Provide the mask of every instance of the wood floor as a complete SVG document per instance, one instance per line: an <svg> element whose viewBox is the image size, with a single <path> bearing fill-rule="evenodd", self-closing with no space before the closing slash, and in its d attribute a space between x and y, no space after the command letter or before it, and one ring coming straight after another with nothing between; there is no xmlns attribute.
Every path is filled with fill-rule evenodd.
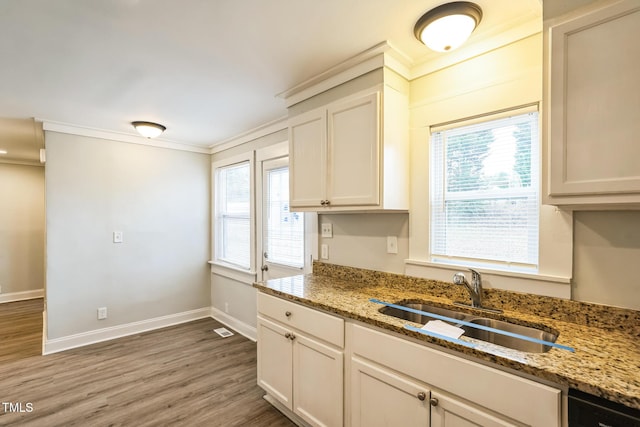
<svg viewBox="0 0 640 427"><path fill-rule="evenodd" d="M0 426L137 426L293 426L291 422L262 398L264 393L256 384L256 344L237 334L228 338L221 338L211 330L223 326L210 318L45 356L37 356L0 363Z"/></svg>
<svg viewBox="0 0 640 427"><path fill-rule="evenodd" d="M21 359L42 354L43 315L44 305L42 298L0 304L0 363L12 360Z"/></svg>

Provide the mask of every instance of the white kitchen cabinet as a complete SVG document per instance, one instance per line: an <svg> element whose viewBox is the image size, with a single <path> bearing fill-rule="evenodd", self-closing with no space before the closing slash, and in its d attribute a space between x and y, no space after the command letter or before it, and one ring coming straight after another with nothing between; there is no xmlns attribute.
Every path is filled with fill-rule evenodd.
<svg viewBox="0 0 640 427"><path fill-rule="evenodd" d="M500 426L560 427L561 423L561 413L560 390L421 345L373 329L349 322L347 326L350 339L351 401L350 405L352 427L361 426L367 410L366 405L377 403L381 407L373 409L382 418L386 412L383 402L396 402L415 416L417 421L397 424L384 422L377 425L405 425L428 426L430 422L424 423L424 411L429 411L431 425L435 427ZM363 390L363 384L368 387L375 387L375 394ZM424 393L424 401L419 393Z"/></svg>
<svg viewBox="0 0 640 427"><path fill-rule="evenodd" d="M258 383L267 393L284 407L312 426L343 426L343 361L344 331L343 320L278 298L258 293Z"/></svg>
<svg viewBox="0 0 640 427"><path fill-rule="evenodd" d="M544 194L544 203L588 208L603 207L640 207L640 145L638 141L640 130L640 45L640 0L616 0L592 4L545 23L546 30L545 53L546 140L547 160L547 190Z"/></svg>
<svg viewBox="0 0 640 427"><path fill-rule="evenodd" d="M351 427L391 427L395 426L412 427L428 427L430 420L430 390L426 385L403 377L391 371L358 358L354 357L351 361Z"/></svg>
<svg viewBox="0 0 640 427"><path fill-rule="evenodd" d="M505 427L524 426L524 424L507 421L491 414L487 411L449 395L438 392L432 392L430 401L431 405L431 427Z"/></svg>
<svg viewBox="0 0 640 427"><path fill-rule="evenodd" d="M301 211L384 210L408 210L408 112L406 95L386 86L374 90L349 96L322 107L291 117L289 121L290 199L291 209Z"/></svg>

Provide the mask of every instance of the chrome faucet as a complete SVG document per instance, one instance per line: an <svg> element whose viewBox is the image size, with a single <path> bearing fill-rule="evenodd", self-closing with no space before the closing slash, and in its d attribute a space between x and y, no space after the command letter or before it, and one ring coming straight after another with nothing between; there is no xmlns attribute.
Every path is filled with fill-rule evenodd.
<svg viewBox="0 0 640 427"><path fill-rule="evenodd" d="M482 302L483 294L482 279L480 273L473 269L469 269L472 274L471 285L466 279L464 273L460 272L456 273L453 277L453 282L457 285L464 285L469 292L471 299L471 305L457 302L452 303L455 305L465 307L472 307L481 310L497 314L502 313L502 310L483 306Z"/></svg>
<svg viewBox="0 0 640 427"><path fill-rule="evenodd" d="M460 272L456 273L453 277L453 282L458 285L464 285L470 293L471 301L471 306L477 308L482 308L482 281L480 273L472 269L468 269L472 272L472 276L471 285L466 279L464 273Z"/></svg>

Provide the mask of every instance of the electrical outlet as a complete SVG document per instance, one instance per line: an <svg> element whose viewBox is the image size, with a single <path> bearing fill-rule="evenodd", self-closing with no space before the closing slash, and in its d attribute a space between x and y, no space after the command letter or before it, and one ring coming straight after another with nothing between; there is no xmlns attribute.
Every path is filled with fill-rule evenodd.
<svg viewBox="0 0 640 427"><path fill-rule="evenodd" d="M107 318L107 307L101 307L97 309L97 316L98 320L103 320Z"/></svg>
<svg viewBox="0 0 640 427"><path fill-rule="evenodd" d="M322 223L321 226L321 237L326 238L332 238L332 224L330 223Z"/></svg>
<svg viewBox="0 0 640 427"><path fill-rule="evenodd" d="M321 247L321 259L329 259L329 248L327 244L322 244Z"/></svg>
<svg viewBox="0 0 640 427"><path fill-rule="evenodd" d="M113 243L122 243L123 241L123 232L121 231L114 231L113 234Z"/></svg>
<svg viewBox="0 0 640 427"><path fill-rule="evenodd" d="M398 252L398 245L397 236L387 236L387 253L392 254L397 254Z"/></svg>

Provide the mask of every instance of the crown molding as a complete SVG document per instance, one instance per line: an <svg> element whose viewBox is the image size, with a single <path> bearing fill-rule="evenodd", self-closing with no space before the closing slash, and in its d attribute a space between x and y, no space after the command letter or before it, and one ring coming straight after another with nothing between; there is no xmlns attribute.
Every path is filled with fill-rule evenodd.
<svg viewBox="0 0 640 427"><path fill-rule="evenodd" d="M287 129L288 125L287 120L287 116L284 116L277 119L259 126L234 137L220 142L209 147L209 153L214 154L240 145L270 134Z"/></svg>
<svg viewBox="0 0 640 427"><path fill-rule="evenodd" d="M161 139L151 139L124 133L100 129L53 121L48 121L44 119L36 119L43 123L43 130L74 135L96 138L115 141L175 150L206 154L210 154L210 148L187 144Z"/></svg>
<svg viewBox="0 0 640 427"><path fill-rule="evenodd" d="M389 42L384 41L309 79L287 90L276 95L276 96L284 99L287 108L313 96L377 69L384 67L390 68L408 80L412 64L410 58L394 47Z"/></svg>

